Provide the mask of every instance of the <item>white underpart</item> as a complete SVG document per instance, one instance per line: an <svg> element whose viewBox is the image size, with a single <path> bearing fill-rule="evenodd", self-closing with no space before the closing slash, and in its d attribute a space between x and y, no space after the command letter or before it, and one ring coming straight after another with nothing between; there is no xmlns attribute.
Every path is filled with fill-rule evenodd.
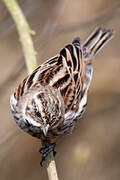
<svg viewBox="0 0 120 180"><path fill-rule="evenodd" d="M15 118L16 120L16 118L19 119L19 114L17 113L16 112L17 101L14 95L14 93L13 93L10 98L10 105L12 113Z"/></svg>
<svg viewBox="0 0 120 180"><path fill-rule="evenodd" d="M10 103L11 109L13 112L15 108L14 107L16 106L17 102L16 97L15 99L14 94L12 94L10 98Z"/></svg>
<svg viewBox="0 0 120 180"><path fill-rule="evenodd" d="M90 86L92 78L93 73L93 69L91 65L86 65L85 70L86 78L85 76L86 83L84 85L86 89L86 93L87 92Z"/></svg>
<svg viewBox="0 0 120 180"><path fill-rule="evenodd" d="M80 113L83 109L84 106L87 102L88 90L91 83L93 71L93 69L91 65L86 65L85 68L85 82L83 87L83 91L85 88L85 93L79 104L79 106L78 110L75 114L75 117L73 118L75 118L80 115Z"/></svg>
<svg viewBox="0 0 120 180"><path fill-rule="evenodd" d="M64 120L64 125L66 125L67 123L67 125L72 123L74 119L75 113L74 111L71 111L67 112L64 116L65 122Z"/></svg>
<svg viewBox="0 0 120 180"><path fill-rule="evenodd" d="M76 117L79 115L83 108L83 107L87 102L88 90L91 83L93 71L93 69L91 65L86 65L85 68L85 75L86 73L85 78L85 83L83 87L84 90L85 88L85 93L83 97L80 102L78 111L77 112L75 116Z"/></svg>
<svg viewBox="0 0 120 180"><path fill-rule="evenodd" d="M75 114L74 118L75 118L80 115L81 111L83 110L83 106L87 103L87 93L85 93L79 104L79 106L78 110Z"/></svg>
<svg viewBox="0 0 120 180"><path fill-rule="evenodd" d="M64 116L64 119L71 119L73 116L73 111L71 111L67 112Z"/></svg>
<svg viewBox="0 0 120 180"><path fill-rule="evenodd" d="M20 119L19 113L17 113L16 109L17 105L17 101L14 95L14 93L13 93L10 98L10 105L12 113L17 124L21 126L22 128L24 125L25 124L21 122Z"/></svg>

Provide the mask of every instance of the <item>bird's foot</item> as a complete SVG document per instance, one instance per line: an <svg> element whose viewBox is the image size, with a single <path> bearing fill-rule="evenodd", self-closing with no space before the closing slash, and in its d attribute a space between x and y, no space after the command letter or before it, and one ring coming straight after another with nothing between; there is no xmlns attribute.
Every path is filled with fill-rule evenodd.
<svg viewBox="0 0 120 180"><path fill-rule="evenodd" d="M43 160L44 162L48 154L52 151L53 151L54 158L56 154L55 148L56 144L56 143L53 143L49 145L44 145L41 147L39 151L42 155L41 162L40 160L40 165L43 166Z"/></svg>

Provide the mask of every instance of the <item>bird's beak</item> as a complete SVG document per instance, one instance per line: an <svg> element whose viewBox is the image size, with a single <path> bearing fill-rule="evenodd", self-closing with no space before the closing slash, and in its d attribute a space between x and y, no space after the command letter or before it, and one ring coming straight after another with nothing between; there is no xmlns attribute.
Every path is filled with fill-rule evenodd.
<svg viewBox="0 0 120 180"><path fill-rule="evenodd" d="M42 130L45 136L47 135L49 127L49 124L45 125L47 126L42 127Z"/></svg>

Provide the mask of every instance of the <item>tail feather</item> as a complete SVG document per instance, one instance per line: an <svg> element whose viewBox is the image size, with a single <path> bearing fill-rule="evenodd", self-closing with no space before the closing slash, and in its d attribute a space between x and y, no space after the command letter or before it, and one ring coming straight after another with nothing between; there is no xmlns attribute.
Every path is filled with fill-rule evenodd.
<svg viewBox="0 0 120 180"><path fill-rule="evenodd" d="M108 41L112 38L113 34L112 30L108 29L105 29L101 27L100 27L96 29L90 36L83 45L83 47L85 54L85 58L89 59L92 55L92 58L97 55L97 54Z"/></svg>

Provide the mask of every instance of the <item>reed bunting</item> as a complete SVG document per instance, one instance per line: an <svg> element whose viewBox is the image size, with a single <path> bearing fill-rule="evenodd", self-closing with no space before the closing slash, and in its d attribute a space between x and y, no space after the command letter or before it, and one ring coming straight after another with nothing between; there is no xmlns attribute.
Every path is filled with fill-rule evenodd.
<svg viewBox="0 0 120 180"><path fill-rule="evenodd" d="M88 91L92 79L93 69L92 64L94 58L97 54L107 42L111 39L113 34L111 30L102 28L101 27L96 29L83 45L79 38L75 38L72 43L67 45L55 56L46 61L36 69L28 76L22 81L16 91L11 97L10 102L11 110L17 124L26 132L33 136L41 139L44 145L40 150L42 156L41 165L42 162L50 151L54 151L55 143L58 137L62 135L71 133L75 125L77 120L80 120L86 108Z"/></svg>

